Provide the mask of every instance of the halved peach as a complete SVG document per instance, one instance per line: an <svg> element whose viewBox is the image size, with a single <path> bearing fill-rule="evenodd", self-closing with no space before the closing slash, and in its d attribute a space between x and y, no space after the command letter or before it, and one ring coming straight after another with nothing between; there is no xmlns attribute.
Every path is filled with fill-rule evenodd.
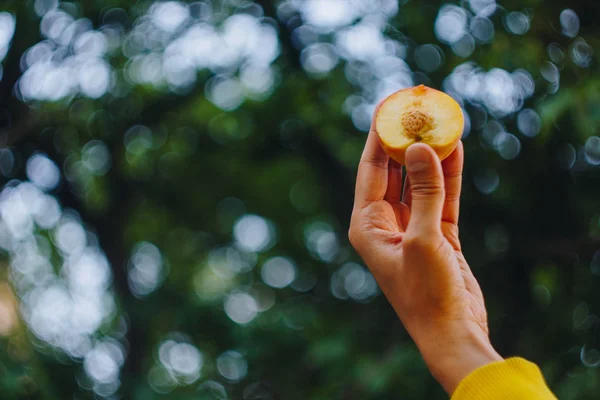
<svg viewBox="0 0 600 400"><path fill-rule="evenodd" d="M462 110L456 101L449 95L434 89L421 85L415 87L401 90L394 93L385 99L379 106L376 112L374 125L382 146L388 155L400 164L404 164L405 153L408 147L414 143L425 143L435 150L441 160L449 156L455 148L463 133L464 121Z"/></svg>

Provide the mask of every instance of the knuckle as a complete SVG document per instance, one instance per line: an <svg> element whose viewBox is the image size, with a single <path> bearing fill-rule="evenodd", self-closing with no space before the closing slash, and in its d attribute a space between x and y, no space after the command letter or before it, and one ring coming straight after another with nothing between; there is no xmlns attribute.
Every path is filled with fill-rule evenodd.
<svg viewBox="0 0 600 400"><path fill-rule="evenodd" d="M417 252L428 249L429 245L427 240L420 236L406 236L403 241L403 247L408 251L413 252Z"/></svg>
<svg viewBox="0 0 600 400"><path fill-rule="evenodd" d="M453 236L457 238L459 237L459 228L457 224L451 224L450 231Z"/></svg>
<svg viewBox="0 0 600 400"><path fill-rule="evenodd" d="M411 189L413 197L416 196L438 196L444 194L444 187L442 183L437 180L430 179L432 180L426 180L415 182L411 182Z"/></svg>
<svg viewBox="0 0 600 400"><path fill-rule="evenodd" d="M348 238L350 243L354 248L355 246L355 235L354 231L352 227L351 226L348 232Z"/></svg>
<svg viewBox="0 0 600 400"><path fill-rule="evenodd" d="M359 231L356 227L355 224L351 224L351 225L348 232L348 237L349 241L353 248L357 249L359 245L360 240L359 239Z"/></svg>
<svg viewBox="0 0 600 400"><path fill-rule="evenodd" d="M463 173L462 175L462 170L456 170L454 171L445 171L444 173L444 177L448 179L458 179L458 178L462 179Z"/></svg>
<svg viewBox="0 0 600 400"><path fill-rule="evenodd" d="M374 167L382 169L387 169L388 167L388 161L389 160L375 157L367 157L360 160L360 164L373 166Z"/></svg>
<svg viewBox="0 0 600 400"><path fill-rule="evenodd" d="M459 201L460 199L460 193L456 192L446 192L445 197L446 202L450 203L454 203Z"/></svg>
<svg viewBox="0 0 600 400"><path fill-rule="evenodd" d="M403 246L405 250L410 253L428 253L437 252L443 242L443 238L439 235L433 233L430 235L418 235L405 237L403 240Z"/></svg>
<svg viewBox="0 0 600 400"><path fill-rule="evenodd" d="M457 235L451 235L448 239L449 242L455 251L461 251L462 249L460 241Z"/></svg>

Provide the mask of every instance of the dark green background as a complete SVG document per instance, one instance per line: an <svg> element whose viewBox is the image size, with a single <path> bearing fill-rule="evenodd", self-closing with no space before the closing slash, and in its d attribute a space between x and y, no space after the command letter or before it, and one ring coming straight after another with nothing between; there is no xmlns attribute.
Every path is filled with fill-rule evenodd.
<svg viewBox="0 0 600 400"><path fill-rule="evenodd" d="M53 1L0 0L0 10L16 16L16 29L2 67L0 86L0 142L14 161L0 175L1 183L13 187L28 179L26 164L32 155L45 154L61 171L60 183L48 192L98 240L87 241L107 255L112 280L105 292L115 303L115 311L90 336L90 341L116 340L125 355L116 392L107 398L140 399L441 399L447 397L426 370L417 350L381 293L361 301L336 298L330 289L333 274L348 262L361 262L346 241L357 164L365 138L364 125L355 126L343 106L348 96L363 94L370 105L379 100L362 92L378 82L369 76L361 83L348 81L349 62L342 59L329 73L316 74L306 70L304 45L292 32L308 22L302 12L282 8L278 2L213 1L209 24L218 27L233 13L253 15L277 32L279 54L272 64L275 80L270 91L229 110L222 110L206 95L214 70L198 68L194 85L178 90L165 84L153 85L112 78L116 89L93 99L76 91L56 101L21 97L14 90L24 70L22 58L29 47L43 40L38 12ZM401 44L412 81L439 88L457 66L470 60L484 72L497 68L512 72L521 68L530 72L536 91L518 107L535 109L541 118L540 132L531 138L519 132L516 111L502 116L474 101L463 101L472 126L465 134L466 159L460 224L464 253L482 287L488 306L492 341L503 356L520 355L538 363L560 399L594 399L600 394L600 241L600 190L598 122L600 118L600 77L596 55L600 50L600 7L596 1L500 1L489 18L494 28L493 39L477 43L472 53L463 58L435 36L434 23L444 2L406 0L381 24L384 36ZM94 399L94 382L86 375L83 360L37 338L24 318L0 338L0 399ZM232 276L221 289L205 279L212 274L208 259L212 250L234 243L233 224L245 214L257 214L270 222L274 243L256 254L255 268ZM121 36L115 48L102 56L117 75L131 62L120 41L137 25L154 1L84 0L58 5L75 19L87 18L93 30L104 28L110 11L120 7ZM128 261L139 242L151 242L161 252L164 280L148 295L135 297L128 284ZM173 336L196 347L204 357L200 377L192 383L171 377L161 365L158 346ZM305 293L291 287L272 289L261 282L261 265L273 255L292 258L300 275L316 278L316 284ZM246 325L236 324L223 310L228 294L239 290L274 296L274 305ZM15 255L5 249L0 257L0 279L4 309L17 308L28 289L17 288L11 262ZM518 156L504 157L487 142L485 121L498 120L520 145ZM106 170L93 174L71 165L85 156L85 145L94 140L102 142L112 161ZM220 376L216 361L221 353L233 349L244 356L249 370L238 383ZM124 134L135 124L149 128L155 144L133 153L125 147ZM65 279L62 254L55 246L53 229L34 228L37 235L48 238L51 265L57 280ZM578 15L580 27L573 38L562 33L560 14L568 7ZM424 44L435 44L443 57L434 71L414 50ZM519 36L505 26L509 11L529 16L530 29ZM564 58L553 58L560 83L549 82L541 72L548 69L550 44L564 53ZM316 230L325 245L334 245L331 257L320 255L306 240ZM157 392L151 384L153 367L173 383ZM312 34L312 40L337 45L333 31ZM574 46L583 45L589 61L574 61ZM470 20L475 15L470 1L448 3L464 8ZM489 194L482 187L496 179L498 183ZM352 66L370 69L368 60ZM360 13L346 25L360 22ZM236 67L225 73L238 75Z"/></svg>

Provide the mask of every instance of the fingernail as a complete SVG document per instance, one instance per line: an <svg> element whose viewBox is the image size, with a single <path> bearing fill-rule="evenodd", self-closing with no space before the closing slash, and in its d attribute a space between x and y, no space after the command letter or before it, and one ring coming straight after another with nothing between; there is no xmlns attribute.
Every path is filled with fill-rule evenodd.
<svg viewBox="0 0 600 400"><path fill-rule="evenodd" d="M430 158L428 153L425 149L420 146L416 145L411 145L407 150L405 156L405 161L407 170L412 172L416 172L424 170L428 168L430 163Z"/></svg>

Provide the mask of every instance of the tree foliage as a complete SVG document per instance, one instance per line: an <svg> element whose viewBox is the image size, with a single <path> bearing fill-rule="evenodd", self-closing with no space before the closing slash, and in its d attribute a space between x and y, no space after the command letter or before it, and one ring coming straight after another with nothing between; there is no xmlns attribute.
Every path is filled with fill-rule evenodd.
<svg viewBox="0 0 600 400"><path fill-rule="evenodd" d="M596 289L600 282L599 136L598 5L595 1L473 0L454 2L404 0L170 1L112 1L0 0L0 177L3 187L0 197L0 392L3 399L123 398L128 399L440 399L446 396L429 374L414 345L346 239L356 168L375 104L391 91L421 83L447 91L460 102L468 122L463 136L466 158L460 225L464 251L487 299L492 341L503 356L520 355L537 362L560 399L593 399L600 390L600 298Z"/></svg>

